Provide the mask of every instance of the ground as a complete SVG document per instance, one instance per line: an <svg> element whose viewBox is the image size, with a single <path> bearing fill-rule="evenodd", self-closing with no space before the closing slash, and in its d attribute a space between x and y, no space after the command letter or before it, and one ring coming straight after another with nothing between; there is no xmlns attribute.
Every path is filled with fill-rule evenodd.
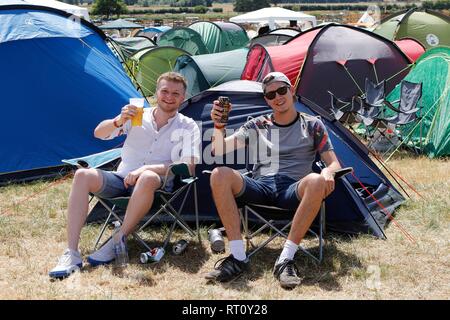
<svg viewBox="0 0 450 320"><path fill-rule="evenodd" d="M50 281L47 275L66 246L65 239L66 204L71 182L71 177L55 182L39 182L23 185L12 185L0 189L0 299L258 299L448 299L450 295L449 255L450 223L450 166L447 160L408 157L392 159L388 164L416 189L425 199L406 189L412 198L398 210L395 220L386 230L387 240L381 240L368 236L351 237L328 234L324 261L318 266L302 254L297 254L296 261L304 280L299 287L291 291L282 290L271 274L273 263L280 251L282 241L275 242L253 258L251 271L245 276L229 284L207 284L202 275L212 269L216 260L224 256L211 253L206 234L207 225L202 227L203 240L201 244L192 241L184 255L175 256L168 253L158 265L141 265L138 259L140 250L134 241L130 241L131 265L121 274L109 267L91 268L86 266L81 272L63 281ZM82 230L81 250L84 257L91 252L92 244L99 229L99 225L91 225ZM154 228L145 233L151 245L159 245L163 238L164 229ZM180 239L183 235L179 230L174 239Z"/></svg>

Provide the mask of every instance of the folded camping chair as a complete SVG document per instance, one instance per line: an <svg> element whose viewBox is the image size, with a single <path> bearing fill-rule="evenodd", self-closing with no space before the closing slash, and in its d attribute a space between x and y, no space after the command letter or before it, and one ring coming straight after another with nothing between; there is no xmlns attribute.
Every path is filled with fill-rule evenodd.
<svg viewBox="0 0 450 320"><path fill-rule="evenodd" d="M330 95L331 101L331 114L334 118L342 123L349 125L356 123L361 121L358 116L360 109L360 104L356 103L354 97L349 101L345 101L335 96L332 92L328 91Z"/></svg>
<svg viewBox="0 0 450 320"><path fill-rule="evenodd" d="M421 109L419 102L422 96L422 83L413 83L402 79L400 93L400 99L392 102L392 103L386 100L385 104L390 110L397 112L393 116L385 118L381 117L377 118L375 124L379 126L382 125L386 126L390 124L396 127L407 125L420 120L421 116L416 115ZM400 135L396 135L401 142L402 140ZM393 106L399 102L398 108ZM393 131L394 135L396 132L394 129ZM394 142L392 145L395 146Z"/></svg>
<svg viewBox="0 0 450 320"><path fill-rule="evenodd" d="M188 233L191 237L195 236L195 233L184 220L181 215L183 209L187 198L193 186L194 197L193 199L194 203L197 235L200 242L198 210L196 183L198 178L190 174L187 163L179 163L170 165L166 174L161 188L155 192L154 201L151 210L155 212L145 223L131 234L148 252L151 249L138 234L157 217L162 214L166 214L174 220L163 244L163 249L167 246L175 226L178 225ZM126 210L130 197L102 198L92 194L92 198L96 198L105 208L109 213L102 227L94 245L94 250L96 250L108 225L115 221L123 222L118 212ZM62 162L82 168L98 168L114 161L119 161L121 154L121 149L119 148L80 158L65 160ZM164 190L168 179L172 174L175 178L173 191ZM175 201L184 194L184 197L177 211L173 206ZM109 237L100 247L110 239Z"/></svg>

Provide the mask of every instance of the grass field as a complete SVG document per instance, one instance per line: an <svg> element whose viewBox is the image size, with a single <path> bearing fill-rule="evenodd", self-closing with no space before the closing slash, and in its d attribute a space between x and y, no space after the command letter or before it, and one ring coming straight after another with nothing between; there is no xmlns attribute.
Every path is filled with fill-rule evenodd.
<svg viewBox="0 0 450 320"><path fill-rule="evenodd" d="M446 299L450 297L449 251L450 227L450 166L448 161L406 157L392 160L390 164L425 197L424 201L416 195L398 210L395 221L415 239L411 242L395 224L390 224L386 231L388 239L384 241L367 236L351 237L332 235L327 236L324 263L316 265L299 253L295 259L304 278L303 284L291 291L282 290L271 274L272 265L283 243L278 241L254 257L251 270L247 275L230 284L207 284L202 275L212 269L215 261L224 255L211 254L207 240L200 244L192 242L184 256L166 255L161 263L152 266L139 264L138 257L140 251L134 242L130 241L130 266L122 273L118 274L109 267L91 268L86 266L82 271L63 281L50 282L47 273L54 265L65 247L66 203L70 187L71 178L55 183L41 181L24 185L12 185L0 189L0 299L342 299ZM95 224L84 228L82 233L81 250L83 255L88 254L99 227ZM151 245L161 244L164 234L161 228L148 230L146 235ZM203 226L202 233L205 240L207 226ZM176 232L175 239L182 237L181 232Z"/></svg>

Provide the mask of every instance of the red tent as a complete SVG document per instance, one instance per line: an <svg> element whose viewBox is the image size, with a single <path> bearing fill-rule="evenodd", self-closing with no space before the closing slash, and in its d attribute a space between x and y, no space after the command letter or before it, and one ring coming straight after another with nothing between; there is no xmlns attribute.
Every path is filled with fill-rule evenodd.
<svg viewBox="0 0 450 320"><path fill-rule="evenodd" d="M251 47L247 57L247 63L240 79L248 80L261 81L268 72L277 71L284 72L295 86L298 94L316 103L328 114L330 105L329 90L342 99L347 99L363 93L365 80L367 78L376 83L385 79L387 92L391 91L409 71L410 60L393 42L363 29L345 25L331 24L314 28L302 33L280 46L270 47L263 47L257 44Z"/></svg>
<svg viewBox="0 0 450 320"><path fill-rule="evenodd" d="M397 46L409 57L412 62L414 62L424 53L426 49L425 48L421 43L414 39L410 38L402 38L404 39L396 40L394 41Z"/></svg>

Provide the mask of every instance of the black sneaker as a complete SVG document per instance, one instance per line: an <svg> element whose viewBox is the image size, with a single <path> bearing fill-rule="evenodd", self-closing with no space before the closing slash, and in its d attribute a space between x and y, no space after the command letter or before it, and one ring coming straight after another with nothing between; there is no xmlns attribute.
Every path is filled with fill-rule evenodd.
<svg viewBox="0 0 450 320"><path fill-rule="evenodd" d="M301 279L298 275L299 271L293 260L286 259L282 262L275 264L273 273L275 277L279 280L281 287L287 289L291 289L297 286L301 283Z"/></svg>
<svg viewBox="0 0 450 320"><path fill-rule="evenodd" d="M229 255L229 256L221 259L216 262L214 266L214 270L206 275L205 277L207 280L211 280L221 282L228 282L233 280L240 276L248 267L248 259L241 261L235 259L233 255Z"/></svg>

